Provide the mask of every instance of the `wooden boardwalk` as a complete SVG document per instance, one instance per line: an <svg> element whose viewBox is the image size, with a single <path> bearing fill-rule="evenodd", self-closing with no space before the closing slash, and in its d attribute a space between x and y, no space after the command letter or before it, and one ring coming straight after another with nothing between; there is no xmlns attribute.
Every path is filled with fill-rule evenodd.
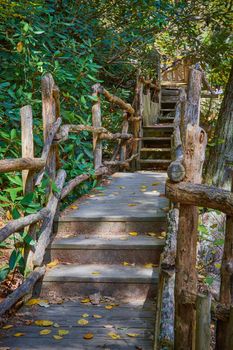
<svg viewBox="0 0 233 350"><path fill-rule="evenodd" d="M8 347L12 350L34 350L65 349L70 350L105 349L111 350L116 349L153 350L153 339L155 319L155 302L157 290L158 272L158 263L163 244L163 232L166 225L166 209L168 202L164 195L165 181L166 177L165 173L140 171L135 173L117 173L110 177L104 187L79 200L62 213L56 226L56 235L46 254L47 262L59 259L59 264L47 271L43 280L35 289L36 298L48 300L41 305L24 306L9 323L12 327L1 330L0 347ZM48 320L54 323L50 326L37 326L35 320Z"/></svg>

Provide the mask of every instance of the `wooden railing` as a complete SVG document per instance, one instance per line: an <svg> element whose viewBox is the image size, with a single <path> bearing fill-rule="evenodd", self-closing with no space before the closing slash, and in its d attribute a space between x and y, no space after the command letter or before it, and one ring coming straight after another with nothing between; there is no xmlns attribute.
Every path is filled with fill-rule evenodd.
<svg viewBox="0 0 233 350"><path fill-rule="evenodd" d="M216 349L223 349L228 350L233 349L233 310L232 306L233 294L232 282L233 264L233 192L202 184L202 167L204 162L207 139L205 131L199 125L201 86L204 77L202 71L197 69L190 69L187 93L181 89L180 96L176 109L175 125L173 137L173 160L168 169L168 175L169 179L166 184L166 195L171 201L172 208L168 215L168 234L165 249L160 262L160 274L159 291L157 307L156 340L155 349L184 349L209 350L211 341L211 321L217 321L216 332ZM199 206L219 210L226 214L225 241L221 269L221 282L219 302L212 302L210 295L202 295L197 292L197 273L196 266L197 256Z"/></svg>
<svg viewBox="0 0 233 350"><path fill-rule="evenodd" d="M59 153L59 143L69 139L69 134L87 131L93 133L93 146L95 178L111 172L112 165L121 169L128 168L130 164L137 156L139 136L139 124L141 120L136 104L134 108L123 100L111 94L99 84L93 85L93 96L96 100L93 105L92 112L92 126L86 125L62 125L60 110L59 89L56 85L51 74L46 74L42 79L42 109L44 144L40 158L34 158L33 124L32 106L26 106L20 109L21 119L22 143L22 158L0 160L0 173L16 171L22 171L24 195L32 192L41 182L46 173L54 183L56 191L53 191L51 184L47 190L47 206L34 214L28 215L9 222L0 231L0 243L12 234L26 228L28 233L37 243L25 252L26 267L32 271L21 285L0 304L0 317L26 294L45 273L43 262L46 249L52 239L54 218L60 201L66 197L77 185L93 177L91 173L80 175L66 182L66 171L60 168ZM115 104L123 110L122 132L112 133L102 127L101 110L101 95L105 97L108 101ZM102 153L102 140L116 140L118 144L113 155L110 160L103 160ZM133 133L127 133L130 127Z"/></svg>

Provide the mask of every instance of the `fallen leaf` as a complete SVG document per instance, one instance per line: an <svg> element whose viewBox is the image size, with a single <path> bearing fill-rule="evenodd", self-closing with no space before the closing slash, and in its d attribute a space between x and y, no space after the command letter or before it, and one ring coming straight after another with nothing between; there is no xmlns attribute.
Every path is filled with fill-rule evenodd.
<svg viewBox="0 0 233 350"><path fill-rule="evenodd" d="M13 327L13 325L6 325L1 328L6 330L9 329Z"/></svg>
<svg viewBox="0 0 233 350"><path fill-rule="evenodd" d="M12 220L13 217L12 216L9 210L7 210L6 215L6 216L8 220Z"/></svg>
<svg viewBox="0 0 233 350"><path fill-rule="evenodd" d="M55 340L59 340L63 339L63 337L58 335L53 335L53 337Z"/></svg>
<svg viewBox="0 0 233 350"><path fill-rule="evenodd" d="M106 304L105 309L110 310L114 307L111 305L107 305Z"/></svg>
<svg viewBox="0 0 233 350"><path fill-rule="evenodd" d="M139 234L136 232L129 232L129 235L132 236L137 236Z"/></svg>
<svg viewBox="0 0 233 350"><path fill-rule="evenodd" d="M84 339L89 340L93 338L94 337L93 333L86 333L83 337Z"/></svg>
<svg viewBox="0 0 233 350"><path fill-rule="evenodd" d="M36 320L35 323L37 326L44 326L42 327L52 326L53 324L53 322L49 320Z"/></svg>
<svg viewBox="0 0 233 350"><path fill-rule="evenodd" d="M109 324L108 325L104 325L103 327L109 329L113 328L114 326Z"/></svg>
<svg viewBox="0 0 233 350"><path fill-rule="evenodd" d="M81 316L84 318L89 317L89 314L85 313Z"/></svg>
<svg viewBox="0 0 233 350"><path fill-rule="evenodd" d="M53 327L58 328L61 326L57 323L55 323L54 322Z"/></svg>
<svg viewBox="0 0 233 350"><path fill-rule="evenodd" d="M117 187L121 189L125 189L125 186L120 186L122 185L118 186Z"/></svg>
<svg viewBox="0 0 233 350"><path fill-rule="evenodd" d="M82 303L89 303L91 301L90 298L84 298L86 299L82 299L81 302Z"/></svg>
<svg viewBox="0 0 233 350"><path fill-rule="evenodd" d="M58 331L58 335L61 336L69 334L69 330L59 329Z"/></svg>
<svg viewBox="0 0 233 350"><path fill-rule="evenodd" d="M136 337L140 335L136 333L135 333L126 333L127 336L132 337Z"/></svg>
<svg viewBox="0 0 233 350"><path fill-rule="evenodd" d="M156 266L156 265L152 263L151 263L144 264L144 267L147 268L151 268Z"/></svg>
<svg viewBox="0 0 233 350"><path fill-rule="evenodd" d="M31 299L27 301L25 305L28 306L37 305L41 303L48 303L48 300L40 299Z"/></svg>
<svg viewBox="0 0 233 350"><path fill-rule="evenodd" d="M123 266L128 266L131 265L127 262L123 262Z"/></svg>
<svg viewBox="0 0 233 350"><path fill-rule="evenodd" d="M52 261L46 265L48 268L52 268L59 264L59 260L57 259L56 259Z"/></svg>
<svg viewBox="0 0 233 350"><path fill-rule="evenodd" d="M49 329L44 329L39 332L41 335L47 335L51 333L51 330Z"/></svg>
<svg viewBox="0 0 233 350"><path fill-rule="evenodd" d="M162 231L160 234L160 236L165 237L166 237L166 231Z"/></svg>
<svg viewBox="0 0 233 350"><path fill-rule="evenodd" d="M102 316L97 314L93 314L93 317L96 319L101 319L102 317Z"/></svg>
<svg viewBox="0 0 233 350"><path fill-rule="evenodd" d="M16 337L20 337L25 335L25 333L22 333L18 332L20 333L16 333L12 336Z"/></svg>
<svg viewBox="0 0 233 350"><path fill-rule="evenodd" d="M155 182L150 185L152 186L157 186L161 183L157 182Z"/></svg>
<svg viewBox="0 0 233 350"><path fill-rule="evenodd" d="M153 232L150 232L146 234L151 237L156 237L157 235L157 234Z"/></svg>
<svg viewBox="0 0 233 350"><path fill-rule="evenodd" d="M23 49L23 43L21 40L19 43L18 41L16 48L18 53L21 53Z"/></svg>
<svg viewBox="0 0 233 350"><path fill-rule="evenodd" d="M126 237L120 237L120 240L125 241L129 239Z"/></svg>
<svg viewBox="0 0 233 350"><path fill-rule="evenodd" d="M72 205L71 204L70 209L75 210L73 209L78 209L80 208L76 205Z"/></svg>
<svg viewBox="0 0 233 350"><path fill-rule="evenodd" d="M95 271L91 273L93 274L91 275L94 275L99 276L100 274L100 272L96 271Z"/></svg>
<svg viewBox="0 0 233 350"><path fill-rule="evenodd" d="M108 334L112 339L116 340L117 339L121 339L120 335L118 335L118 334L113 332L109 332Z"/></svg>
<svg viewBox="0 0 233 350"><path fill-rule="evenodd" d="M90 322L89 321L85 319L81 319L76 322L80 325L86 325Z"/></svg>
<svg viewBox="0 0 233 350"><path fill-rule="evenodd" d="M135 203L129 203L128 206L131 207L137 206L137 204Z"/></svg>
<svg viewBox="0 0 233 350"><path fill-rule="evenodd" d="M147 189L149 187L144 185L143 185L139 188L142 189Z"/></svg>

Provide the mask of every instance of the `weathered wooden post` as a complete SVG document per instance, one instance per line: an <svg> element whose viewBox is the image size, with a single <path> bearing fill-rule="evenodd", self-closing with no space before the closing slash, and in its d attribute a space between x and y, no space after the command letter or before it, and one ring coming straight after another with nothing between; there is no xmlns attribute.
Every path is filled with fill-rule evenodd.
<svg viewBox="0 0 233 350"><path fill-rule="evenodd" d="M220 295L219 302L227 306L231 306L233 302L233 216L227 215L226 214L225 232L225 237L224 248L221 267L221 278ZM229 347L232 332L230 325L232 328L232 324L230 321L226 321L218 320L217 324L216 341L216 350L224 350L222 349L230 350L233 348ZM233 169L229 168L228 171L231 178L231 192L233 192Z"/></svg>
<svg viewBox="0 0 233 350"><path fill-rule="evenodd" d="M182 350L193 349L195 342L195 306L191 303L183 303L182 292L192 293L197 291L196 253L198 229L198 207L190 205L184 205L180 204L179 220L179 224L177 242L176 269L175 292L175 349ZM185 109L184 122L186 133L182 134L182 140L184 151L185 182L201 183L202 177L202 168L204 161L207 139L205 131L198 126L199 121L201 85L202 77L202 72L191 68L189 77L187 105Z"/></svg>
<svg viewBox="0 0 233 350"><path fill-rule="evenodd" d="M197 296L196 305L196 345L195 350L208 350L210 349L211 337L211 296L209 295L206 296L200 295Z"/></svg>
<svg viewBox="0 0 233 350"><path fill-rule="evenodd" d="M125 110L123 113L122 134L127 134L128 132L129 127L128 114ZM127 141L125 140L121 140L120 158L121 161L125 161L126 160L127 146Z"/></svg>
<svg viewBox="0 0 233 350"><path fill-rule="evenodd" d="M53 76L49 73L42 77L41 83L42 97L42 108L43 126L44 142L45 144L48 137L49 137L49 133L53 124L56 120L56 113L54 97L54 89L56 89ZM56 174L56 163L57 145L51 146L51 147L47 161L46 169L50 178L54 181Z"/></svg>
<svg viewBox="0 0 233 350"><path fill-rule="evenodd" d="M34 158L34 150L33 129L33 121L32 108L30 105L26 105L28 106L25 106L20 109L21 121L21 135L22 153L22 157L25 158ZM33 192L34 186L33 179L34 171L24 170L22 172L23 188L24 194L28 193Z"/></svg>
<svg viewBox="0 0 233 350"><path fill-rule="evenodd" d="M101 115L101 109L99 92L100 84L98 83L92 86L93 91L92 96L97 99L96 100L92 107L92 125L97 128L102 126ZM102 166L102 142L100 138L99 139L99 134L95 132L93 132L93 146L94 162L94 166L95 170Z"/></svg>

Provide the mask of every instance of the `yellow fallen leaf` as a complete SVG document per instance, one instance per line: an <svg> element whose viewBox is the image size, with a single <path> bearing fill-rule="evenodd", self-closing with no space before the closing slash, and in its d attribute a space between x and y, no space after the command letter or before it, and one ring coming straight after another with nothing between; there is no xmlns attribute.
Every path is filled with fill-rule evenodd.
<svg viewBox="0 0 233 350"><path fill-rule="evenodd" d="M126 333L127 336L132 337L136 337L140 335L136 333L135 333Z"/></svg>
<svg viewBox="0 0 233 350"><path fill-rule="evenodd" d="M53 337L55 340L59 340L63 339L63 337L58 335L53 335Z"/></svg>
<svg viewBox="0 0 233 350"><path fill-rule="evenodd" d="M31 306L41 304L39 303L44 303L48 304L49 301L48 300L40 299L31 299L27 301L25 305L27 306Z"/></svg>
<svg viewBox="0 0 233 350"><path fill-rule="evenodd" d="M6 325L1 328L6 330L9 329L13 327L13 325Z"/></svg>
<svg viewBox="0 0 233 350"><path fill-rule="evenodd" d="M13 217L12 216L9 210L7 210L6 215L6 216L8 220L12 220Z"/></svg>
<svg viewBox="0 0 233 350"><path fill-rule="evenodd" d="M160 234L160 236L165 237L166 237L166 231L162 231Z"/></svg>
<svg viewBox="0 0 233 350"><path fill-rule="evenodd" d="M129 203L128 206L131 207L137 206L137 204L135 203Z"/></svg>
<svg viewBox="0 0 233 350"><path fill-rule="evenodd" d="M73 209L78 209L80 208L76 205L72 205L71 204L70 209L75 210Z"/></svg>
<svg viewBox="0 0 233 350"><path fill-rule="evenodd" d="M107 305L106 304L105 309L110 310L114 307L111 305Z"/></svg>
<svg viewBox="0 0 233 350"><path fill-rule="evenodd" d="M92 275L96 275L96 276L100 275L100 272L96 271L92 272Z"/></svg>
<svg viewBox="0 0 233 350"><path fill-rule="evenodd" d="M129 232L129 235L132 236L137 236L139 234L136 232Z"/></svg>
<svg viewBox="0 0 233 350"><path fill-rule="evenodd" d="M127 262L123 262L123 266L128 266L131 265Z"/></svg>
<svg viewBox="0 0 233 350"><path fill-rule="evenodd" d="M125 186L120 186L122 185L118 186L117 187L121 189L125 189Z"/></svg>
<svg viewBox="0 0 233 350"><path fill-rule="evenodd" d="M147 268L151 268L156 266L156 265L152 263L151 263L144 264L144 267Z"/></svg>
<svg viewBox="0 0 233 350"><path fill-rule="evenodd" d="M108 334L112 339L116 340L117 339L121 339L120 335L117 334L113 332L109 332Z"/></svg>
<svg viewBox="0 0 233 350"><path fill-rule="evenodd" d="M21 40L19 43L18 41L16 48L18 53L21 53L23 49L23 43Z"/></svg>
<svg viewBox="0 0 233 350"><path fill-rule="evenodd" d="M69 330L59 329L58 331L58 335L61 336L69 334Z"/></svg>
<svg viewBox="0 0 233 350"><path fill-rule="evenodd" d="M89 314L85 313L81 316L84 318L89 317Z"/></svg>
<svg viewBox="0 0 233 350"><path fill-rule="evenodd" d="M94 337L93 333L86 333L83 337L84 339L89 340L93 338Z"/></svg>
<svg viewBox="0 0 233 350"><path fill-rule="evenodd" d="M143 185L139 188L142 189L147 189L149 187L144 185Z"/></svg>
<svg viewBox="0 0 233 350"><path fill-rule="evenodd" d="M86 299L82 299L81 302L82 303L89 303L90 302L90 298L84 298Z"/></svg>
<svg viewBox="0 0 233 350"><path fill-rule="evenodd" d="M97 314L93 314L93 317L97 319L103 318L102 317L102 316Z"/></svg>
<svg viewBox="0 0 233 350"><path fill-rule="evenodd" d="M151 237L156 237L157 235L157 234L153 232L150 232L146 234Z"/></svg>
<svg viewBox="0 0 233 350"><path fill-rule="evenodd" d="M150 185L152 186L157 186L161 183L157 182L155 182Z"/></svg>
<svg viewBox="0 0 233 350"><path fill-rule="evenodd" d="M144 189L140 189L141 192L146 192L148 190Z"/></svg>
<svg viewBox="0 0 233 350"><path fill-rule="evenodd" d="M20 333L16 333L12 336L16 337L20 337L25 335L25 333L22 333L18 332Z"/></svg>
<svg viewBox="0 0 233 350"><path fill-rule="evenodd" d="M37 326L44 326L42 327L52 326L53 324L53 322L49 320L36 320L35 323Z"/></svg>
<svg viewBox="0 0 233 350"><path fill-rule="evenodd" d="M51 333L51 330L49 329L44 329L39 332L41 335L47 335Z"/></svg>
<svg viewBox="0 0 233 350"><path fill-rule="evenodd" d="M85 319L81 319L76 322L80 325L86 325L90 322L89 321Z"/></svg>
<svg viewBox="0 0 233 350"><path fill-rule="evenodd" d="M54 267L59 264L59 261L60 260L56 259L52 261L46 265L49 269L50 268Z"/></svg>

